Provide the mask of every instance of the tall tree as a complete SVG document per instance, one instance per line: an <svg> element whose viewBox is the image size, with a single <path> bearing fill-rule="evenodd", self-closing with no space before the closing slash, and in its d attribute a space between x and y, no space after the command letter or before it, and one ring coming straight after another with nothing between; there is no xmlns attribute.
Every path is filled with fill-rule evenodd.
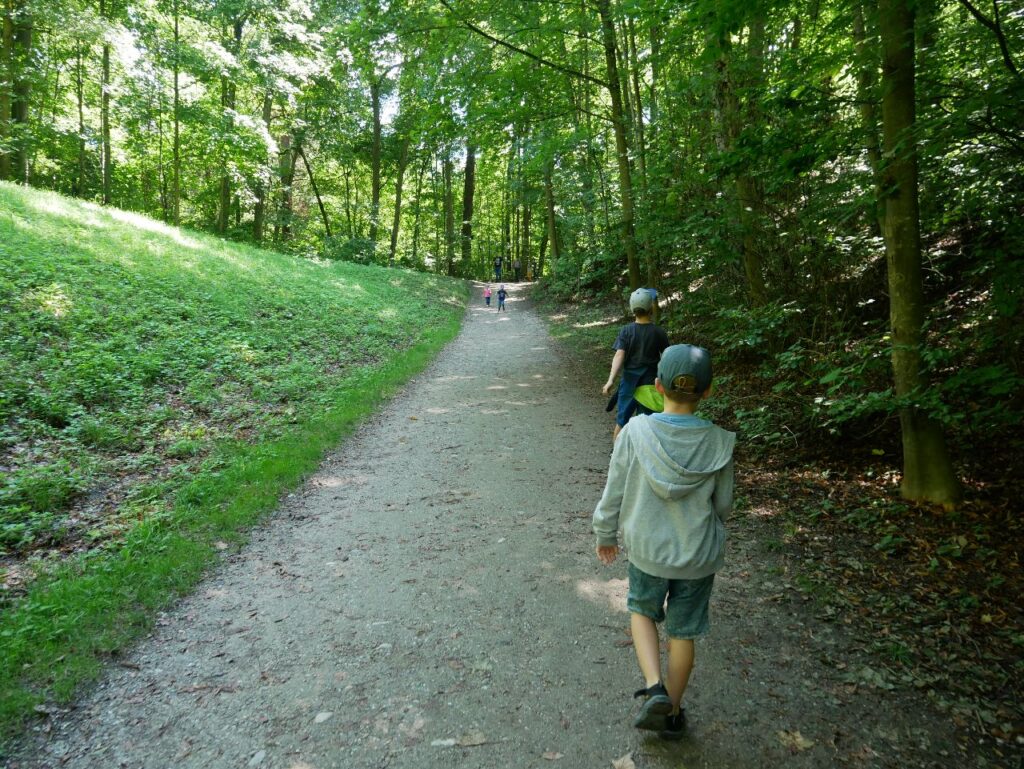
<svg viewBox="0 0 1024 769"><path fill-rule="evenodd" d="M621 201L622 221L621 220L622 244L626 257L630 289L635 290L641 283L636 237L634 196L627 135L627 124L623 108L622 85L618 70L616 32L611 13L610 0L597 0L596 4L600 17L603 46L606 66L606 86L609 94L611 107L611 120L614 132Z"/></svg>
<svg viewBox="0 0 1024 769"><path fill-rule="evenodd" d="M892 339L892 364L896 396L904 401L900 414L903 449L903 476L901 490L905 498L954 506L960 501L961 488L952 467L940 424L915 404L927 387L922 371L923 328L925 317L922 272L916 127L914 40L914 12L912 0L879 0L879 24L882 52L883 191L883 226L888 274Z"/></svg>
<svg viewBox="0 0 1024 769"><path fill-rule="evenodd" d="M469 274L472 258L472 221L474 209L474 197L476 181L476 148L472 141L468 139L466 147L466 155L463 184L462 209L462 214L460 238L461 242L461 268L464 274Z"/></svg>

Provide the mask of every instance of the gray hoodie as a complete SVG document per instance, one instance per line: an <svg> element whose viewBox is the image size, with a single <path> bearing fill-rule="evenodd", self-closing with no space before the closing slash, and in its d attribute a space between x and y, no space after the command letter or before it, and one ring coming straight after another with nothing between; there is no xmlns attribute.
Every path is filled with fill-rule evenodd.
<svg viewBox="0 0 1024 769"><path fill-rule="evenodd" d="M593 525L599 545L617 545L617 530L621 527L630 562L646 573L667 579L699 579L715 572L723 565L726 534L723 522L732 508L734 469L732 455L736 435L703 420L693 419L690 425L670 424L650 416L638 416L631 419L618 436L612 456L605 490L594 512Z"/></svg>

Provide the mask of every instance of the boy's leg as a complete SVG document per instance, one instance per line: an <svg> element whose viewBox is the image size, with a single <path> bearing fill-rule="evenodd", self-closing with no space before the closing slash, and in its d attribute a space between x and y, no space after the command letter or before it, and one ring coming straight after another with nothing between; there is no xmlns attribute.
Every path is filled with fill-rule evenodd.
<svg viewBox="0 0 1024 769"><path fill-rule="evenodd" d="M647 686L651 687L661 681L661 670L659 640L657 627L654 621L648 617L637 613L631 613L631 628L634 648L641 671Z"/></svg>
<svg viewBox="0 0 1024 769"><path fill-rule="evenodd" d="M678 639L670 638L667 671L667 677L665 685L672 702L673 708L672 712L677 714L693 668L695 647L693 639Z"/></svg>

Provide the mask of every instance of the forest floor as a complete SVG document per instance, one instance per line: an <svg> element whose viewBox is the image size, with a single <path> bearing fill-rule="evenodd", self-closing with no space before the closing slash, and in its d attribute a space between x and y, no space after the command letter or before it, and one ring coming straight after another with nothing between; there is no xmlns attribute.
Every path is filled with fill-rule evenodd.
<svg viewBox="0 0 1024 769"><path fill-rule="evenodd" d="M69 710L49 709L6 761L9 767L265 767L295 769L338 767L814 767L979 767L1020 765L1019 746L978 740L977 733L906 687L890 685L865 654L858 626L835 621L794 585L789 562L779 547L781 496L766 492L766 474L739 467L740 503L731 521L727 566L716 580L710 637L698 644L697 665L687 697L689 734L677 744L631 729L632 691L640 686L624 611L625 562L606 569L594 558L590 516L604 483L612 425L593 375L554 340L519 286L513 286L507 314L474 304L459 337L379 415L363 424L238 552L226 547L224 562L195 593L160 618L152 635L110 665L105 678Z"/></svg>

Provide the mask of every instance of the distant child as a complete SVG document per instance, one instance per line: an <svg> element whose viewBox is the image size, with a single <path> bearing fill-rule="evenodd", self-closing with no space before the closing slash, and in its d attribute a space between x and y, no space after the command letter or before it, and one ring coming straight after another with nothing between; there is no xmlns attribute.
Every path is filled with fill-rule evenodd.
<svg viewBox="0 0 1024 769"><path fill-rule="evenodd" d="M507 292L505 288L504 284L502 284L499 289L497 293L498 301L498 311L506 310L505 305L505 301L507 296Z"/></svg>
<svg viewBox="0 0 1024 769"><path fill-rule="evenodd" d="M613 345L614 354L608 379L602 390L605 395L610 395L617 375L622 371L622 378L618 389L616 425L613 432L613 440L617 438L621 429L633 415L637 408L633 395L636 387L653 384L660 355L669 345L668 336L663 329L652 322L652 312L655 300L653 292L646 288L639 288L630 295L630 308L635 318L634 322L621 327Z"/></svg>
<svg viewBox="0 0 1024 769"><path fill-rule="evenodd" d="M733 452L736 436L694 415L700 400L710 395L712 372L709 351L690 345L676 345L666 349L658 366L655 388L664 395L664 413L636 416L625 426L614 446L606 486L593 515L599 561L610 566L618 554L618 532L621 528L629 562L627 608L630 612L633 644L645 686L633 696L646 698L633 724L638 729L658 731L663 739L681 739L687 722L681 703L694 664L694 639L705 635L709 630L708 607L715 574L723 565L726 534L724 522L732 508L734 475ZM667 678L662 678L657 622L663 622L668 639Z"/></svg>
<svg viewBox="0 0 1024 769"><path fill-rule="evenodd" d="M485 306L489 307L491 303L492 292L490 287L488 283L485 287L483 295L485 300Z"/></svg>

